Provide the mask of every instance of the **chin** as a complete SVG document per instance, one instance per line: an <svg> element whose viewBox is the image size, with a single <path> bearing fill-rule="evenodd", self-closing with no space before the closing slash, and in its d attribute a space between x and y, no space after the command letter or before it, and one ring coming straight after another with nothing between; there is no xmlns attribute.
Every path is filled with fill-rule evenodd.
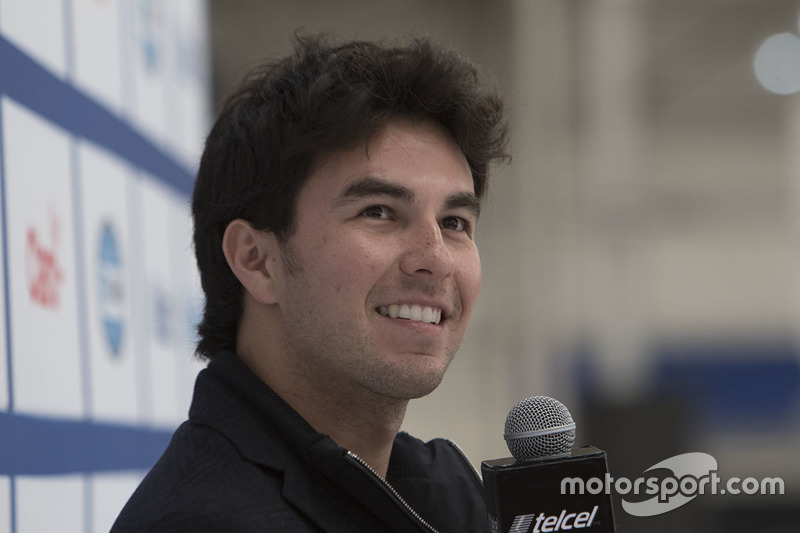
<svg viewBox="0 0 800 533"><path fill-rule="evenodd" d="M394 375L388 379L382 380L381 389L385 396L400 400L408 400L421 398L430 394L438 387L444 376L444 369L435 371L429 370L422 374L400 376Z"/></svg>

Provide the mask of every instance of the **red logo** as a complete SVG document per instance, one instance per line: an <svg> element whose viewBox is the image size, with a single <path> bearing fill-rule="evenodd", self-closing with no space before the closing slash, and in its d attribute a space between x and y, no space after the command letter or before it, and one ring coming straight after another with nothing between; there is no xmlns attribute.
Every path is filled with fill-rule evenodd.
<svg viewBox="0 0 800 533"><path fill-rule="evenodd" d="M26 249L26 267L30 300L46 308L56 309L59 304L60 289L64 277L56 256L59 234L58 221L55 215L51 215L51 224L50 231L52 243L52 248L48 249L40 239L35 228L31 226L27 230Z"/></svg>

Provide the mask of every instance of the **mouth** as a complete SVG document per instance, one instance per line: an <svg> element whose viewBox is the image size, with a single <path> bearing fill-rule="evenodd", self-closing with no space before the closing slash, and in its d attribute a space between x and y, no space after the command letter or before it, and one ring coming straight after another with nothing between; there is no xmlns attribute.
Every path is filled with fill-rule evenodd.
<svg viewBox="0 0 800 533"><path fill-rule="evenodd" d="M397 304L379 306L376 310L380 315L392 318L397 318L437 325L441 323L444 318L443 316L442 309L436 307L417 305Z"/></svg>

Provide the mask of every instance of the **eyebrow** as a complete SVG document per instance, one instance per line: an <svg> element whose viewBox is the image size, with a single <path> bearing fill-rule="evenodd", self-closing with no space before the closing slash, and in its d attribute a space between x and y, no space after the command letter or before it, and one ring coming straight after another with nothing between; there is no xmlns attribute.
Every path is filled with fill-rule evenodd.
<svg viewBox="0 0 800 533"><path fill-rule="evenodd" d="M388 182L380 178L374 177L366 177L353 183L337 196L334 202L335 205L344 204L362 198L374 196L385 196L402 201L406 203L412 203L415 199L415 194L408 188Z"/></svg>
<svg viewBox="0 0 800 533"><path fill-rule="evenodd" d="M354 182L335 198L333 205L337 206L346 204L361 198L377 196L386 196L409 204L414 202L416 197L415 193L406 187L392 183L378 177L370 176ZM480 213L480 200L474 193L465 191L452 194L445 201L445 209L468 209L477 219Z"/></svg>
<svg viewBox="0 0 800 533"><path fill-rule="evenodd" d="M448 197L445 203L445 207L448 209L465 209L471 212L476 219L480 217L481 207L480 199L473 192L459 192Z"/></svg>

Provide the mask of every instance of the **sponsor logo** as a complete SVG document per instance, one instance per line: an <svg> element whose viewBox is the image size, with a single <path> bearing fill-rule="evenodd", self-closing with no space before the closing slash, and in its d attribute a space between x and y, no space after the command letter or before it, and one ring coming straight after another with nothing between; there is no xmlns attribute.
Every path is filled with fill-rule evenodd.
<svg viewBox="0 0 800 533"><path fill-rule="evenodd" d="M695 499L698 495L711 494L781 495L785 493L784 481L780 478L764 478L760 480L750 477L744 479L733 477L724 482L717 474L718 467L716 459L708 453L694 452L675 456L660 462L644 471L653 473L650 477L640 477L632 481L626 477L615 478L606 472L604 480L596 477L585 480L578 478L563 478L561 484L561 494L611 494L612 490L623 496L653 496L643 501L633 501L638 498L622 498L622 507L628 513L634 516L645 517L663 514L678 508ZM656 471L670 471L670 476L656 475Z"/></svg>
<svg viewBox="0 0 800 533"><path fill-rule="evenodd" d="M36 228L32 226L28 228L26 238L26 254L25 263L30 300L35 304L48 309L58 309L60 302L60 292L64 279L63 271L59 265L57 253L59 242L59 222L55 215L51 213L50 234L51 247L46 246Z"/></svg>
<svg viewBox="0 0 800 533"><path fill-rule="evenodd" d="M172 342L174 335L174 328L173 323L175 319L173 307L171 301L170 296L160 283L156 283L151 288L151 326L154 336L158 343L164 346L168 346Z"/></svg>
<svg viewBox="0 0 800 533"><path fill-rule="evenodd" d="M118 241L114 228L110 223L106 222L101 227L98 245L97 264L97 279L99 312L104 338L111 354L118 357L123 345L125 329L124 310L126 299L124 280L124 269Z"/></svg>
<svg viewBox="0 0 800 533"><path fill-rule="evenodd" d="M160 28L163 16L159 5L152 0L138 0L137 5L137 18L136 18L138 33L138 44L140 48L141 58L145 72L149 74L153 74L160 70L162 61L162 45L160 37Z"/></svg>
<svg viewBox="0 0 800 533"><path fill-rule="evenodd" d="M591 511L575 512L570 512L566 509L561 510L560 514L556 515L547 515L544 513L535 513L516 516L509 529L509 533L547 533L572 530L577 529L583 529L591 527L594 521L599 507L596 504Z"/></svg>

